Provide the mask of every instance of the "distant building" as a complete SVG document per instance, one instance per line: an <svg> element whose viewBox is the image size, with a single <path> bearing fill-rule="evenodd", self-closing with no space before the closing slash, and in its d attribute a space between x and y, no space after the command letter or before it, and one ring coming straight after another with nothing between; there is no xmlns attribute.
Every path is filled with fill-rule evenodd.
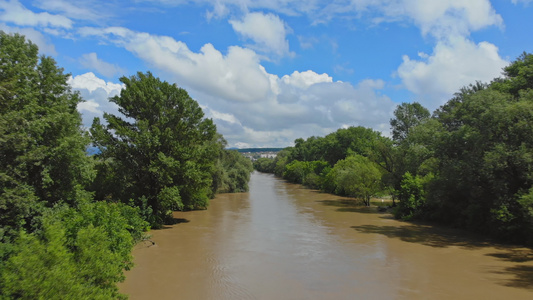
<svg viewBox="0 0 533 300"><path fill-rule="evenodd" d="M260 157L263 158L276 158L277 154L278 153L270 152L266 152L264 153L260 153Z"/></svg>
<svg viewBox="0 0 533 300"><path fill-rule="evenodd" d="M277 152L271 151L267 151L263 152L243 152L242 154L246 157L254 161L260 158L267 158L272 159L276 158L277 154Z"/></svg>

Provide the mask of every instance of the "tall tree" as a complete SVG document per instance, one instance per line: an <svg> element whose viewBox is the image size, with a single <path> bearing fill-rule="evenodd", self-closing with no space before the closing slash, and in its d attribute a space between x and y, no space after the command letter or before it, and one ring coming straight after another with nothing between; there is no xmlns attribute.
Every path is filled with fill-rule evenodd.
<svg viewBox="0 0 533 300"><path fill-rule="evenodd" d="M420 104L416 102L410 103L406 103L404 102L398 106L394 112L395 118L391 119L390 123L392 131L393 140L398 143L400 143L407 138L411 129L430 117L429 111Z"/></svg>
<svg viewBox="0 0 533 300"><path fill-rule="evenodd" d="M83 188L93 177L91 162L85 154L85 149L90 141L81 130L81 119L76 107L82 101L78 94L71 91L67 81L68 75L63 73L52 58L38 55L38 48L22 36L0 32L0 208L0 240L3 232L23 227L29 228L34 217L40 214L42 208L52 206L59 202L75 205L78 200L87 196Z"/></svg>
<svg viewBox="0 0 533 300"><path fill-rule="evenodd" d="M119 110L124 117L105 113L106 126L99 119L95 119L91 131L95 144L101 151L100 158L107 161L114 173L111 180L123 188L117 191L106 191L125 202L133 200L136 205L152 211L151 224L158 227L170 218L172 210L185 209L205 208L212 193L212 174L220 149L216 127L210 119L205 119L202 110L196 101L191 98L185 90L155 77L150 73L138 73L137 75L120 79L125 86L121 94L110 99L119 106ZM104 170L99 175L106 176Z"/></svg>

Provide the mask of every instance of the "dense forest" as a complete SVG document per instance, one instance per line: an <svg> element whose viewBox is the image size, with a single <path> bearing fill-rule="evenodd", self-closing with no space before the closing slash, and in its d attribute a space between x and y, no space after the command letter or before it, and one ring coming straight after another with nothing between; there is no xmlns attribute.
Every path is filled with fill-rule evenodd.
<svg viewBox="0 0 533 300"><path fill-rule="evenodd" d="M491 235L508 241L532 245L533 239L533 55L525 53L503 70L503 77L494 79L491 83L476 82L459 90L449 101L431 113L419 103L403 103L398 105L391 120L391 139L369 128L353 127L338 130L324 137L313 137L295 140L295 146L282 150L275 159L261 158L253 164L258 171L273 173L290 181L336 194L354 197L369 205L371 196L390 195L398 201L393 210L396 217L406 220L428 220Z"/></svg>
<svg viewBox="0 0 533 300"><path fill-rule="evenodd" d="M125 87L120 94L110 100L118 105L121 115L104 114L104 120L95 119L90 131L83 130L77 106L83 99L66 84L68 77L52 58L39 55L38 48L22 36L0 33L0 262L0 299L106 299L127 298L118 292L116 284L124 279L123 271L132 266L131 250L135 243L143 239L147 230L173 222L172 210L206 209L209 200L217 193L246 191L252 167L251 162L236 151L225 150L226 144L211 120L205 118L200 106L181 88L158 79L148 72L120 78ZM88 147L97 150L95 155L87 155Z"/></svg>

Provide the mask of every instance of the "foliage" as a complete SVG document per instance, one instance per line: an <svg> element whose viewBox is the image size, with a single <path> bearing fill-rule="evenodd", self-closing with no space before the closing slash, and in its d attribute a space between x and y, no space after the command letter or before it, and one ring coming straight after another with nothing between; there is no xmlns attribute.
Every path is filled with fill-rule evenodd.
<svg viewBox="0 0 533 300"><path fill-rule="evenodd" d="M212 174L216 168L215 164L221 148L215 126L210 119L205 119L200 106L182 89L173 84L161 81L150 73L139 73L129 78L122 77L121 81L125 86L120 95L109 99L119 106L119 110L125 118L109 114L104 115L107 125L101 124L100 119L95 119L91 131L94 142L102 153L97 156L113 169L113 177L104 179L113 182L114 189L105 192L127 204L132 198L138 208L142 206L141 199L145 199L153 214L152 225L156 227L171 219L171 210L205 208L212 193ZM98 176L110 176L99 171Z"/></svg>
<svg viewBox="0 0 533 300"><path fill-rule="evenodd" d="M530 127L533 122L533 105L531 93L524 93L517 99L508 94L505 94L490 88L465 97L460 106L452 110L447 114L453 114L453 118L460 120L460 125L446 132L442 137L442 141L435 154L441 162L439 179L444 183L435 192L444 196L439 199L438 205L448 214L447 218L462 226L490 232L497 235L510 237L515 235L525 220L521 218L520 207L516 202L519 194L531 187L532 181L531 171L533 167L533 142ZM463 211L462 215L454 213L453 210Z"/></svg>
<svg viewBox="0 0 533 300"><path fill-rule="evenodd" d="M357 154L365 156L369 156L373 152L376 142L382 138L380 133L369 128L359 126L340 129L324 137L310 137L306 140L300 139L295 139L295 146L291 148L287 148L288 154L287 159L287 163L297 160L302 161L326 161L332 166L338 161L347 157L347 156Z"/></svg>
<svg viewBox="0 0 533 300"><path fill-rule="evenodd" d="M272 158L262 157L263 158L258 158L253 164L254 169L258 170L259 172L270 173L274 173L276 165L276 160Z"/></svg>
<svg viewBox="0 0 533 300"><path fill-rule="evenodd" d="M523 54L519 59L504 69L505 78L495 79L491 84L475 83L463 88L449 101L435 112L433 118L414 127L409 133L400 147L405 154L400 161L403 166L400 171L410 172L413 176L404 178L402 186L404 202L399 210L399 216L424 217L461 227L484 232L516 242L531 242L531 226L533 219L529 211L530 203L528 194L533 184L533 137L531 129L533 122L533 99L531 70L533 62L531 54ZM423 177L432 174L430 178Z"/></svg>
<svg viewBox="0 0 533 300"><path fill-rule="evenodd" d="M294 160L285 167L285 171L283 174L283 178L286 179L291 182L302 184L304 179L311 171L309 167L309 162L304 162L296 160Z"/></svg>
<svg viewBox="0 0 533 300"><path fill-rule="evenodd" d="M147 224L140 218L137 210L126 205L102 202L90 203L81 203L79 209L60 206L46 210L40 230L30 234L20 231L14 243L13 254L6 261L5 266L1 268L0 285L3 297L10 298L39 299L73 298L80 299L98 299L125 298L118 293L117 283L124 279L123 270L132 267L131 250L135 242L141 239Z"/></svg>
<svg viewBox="0 0 533 300"><path fill-rule="evenodd" d="M533 88L533 54L524 52L511 64L503 69L505 77L504 79L495 80L492 84L493 88L505 93L508 93L515 97L519 97L521 92L527 91Z"/></svg>
<svg viewBox="0 0 533 300"><path fill-rule="evenodd" d="M425 207L427 196L426 192L428 183L433 179L433 175L429 174L423 177L418 175L414 176L408 172L404 174L399 193L399 198L400 202L396 211L395 210L395 215L397 218L401 218L405 220L410 220L417 217L420 217Z"/></svg>
<svg viewBox="0 0 533 300"><path fill-rule="evenodd" d="M217 173L216 171L213 181L214 185L214 190L220 193L225 193L244 192L248 191L248 184L253 167L252 162L242 154L235 150L224 150L220 152L220 156L217 165Z"/></svg>
<svg viewBox="0 0 533 300"><path fill-rule="evenodd" d="M325 170L326 174L330 168L328 163L324 161L306 161L302 162L297 160L292 161L292 162L285 166L285 171L283 174L283 178L291 182L295 183L304 184L309 187L314 188L321 188L325 175Z"/></svg>
<svg viewBox="0 0 533 300"><path fill-rule="evenodd" d="M420 104L416 102L410 103L405 103L399 104L394 112L395 118L391 119L390 123L392 131L392 137L395 142L400 143L405 140L408 136L412 128L416 126L426 120L429 119L430 115L429 111Z"/></svg>
<svg viewBox="0 0 533 300"><path fill-rule="evenodd" d="M0 32L0 115L0 229L7 234L15 234L21 228L31 229L33 219L46 207L50 207L57 203L67 203L75 206L79 199L88 196L83 188L94 176L90 160L85 156L85 149L89 139L80 131L81 119L75 107L82 101L78 94L71 92L67 82L67 76L51 57L38 57L38 48L18 35L10 35Z"/></svg>
<svg viewBox="0 0 533 300"><path fill-rule="evenodd" d="M381 181L382 174L381 172L376 164L367 158L360 155L355 155L339 161L327 175L328 182L329 186L326 188L336 194L353 197L361 199L366 206L370 206L370 198L382 190Z"/></svg>

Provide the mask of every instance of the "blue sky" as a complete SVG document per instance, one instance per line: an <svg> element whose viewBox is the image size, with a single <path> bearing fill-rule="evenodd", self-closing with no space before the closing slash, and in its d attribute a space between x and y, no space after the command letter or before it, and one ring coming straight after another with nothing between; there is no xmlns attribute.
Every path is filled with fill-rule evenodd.
<svg viewBox="0 0 533 300"><path fill-rule="evenodd" d="M84 0L72 1L62 0L0 1L0 31L22 33L38 45L42 53L53 57L71 75L70 84L86 101L78 106L85 126L89 126L95 116L102 116L103 112L117 113L117 107L107 99L120 93L122 86L118 78L146 71L186 89L202 107L206 116L213 119L231 147L283 147L291 145L296 138L325 135L342 127L353 126L368 126L389 136L389 120L398 103L418 101L432 111L447 101L461 87L479 80L485 82L501 76L501 69L524 52L533 52L531 33L533 26L533 0L338 0L334 1L304 0L131 0Z"/></svg>

